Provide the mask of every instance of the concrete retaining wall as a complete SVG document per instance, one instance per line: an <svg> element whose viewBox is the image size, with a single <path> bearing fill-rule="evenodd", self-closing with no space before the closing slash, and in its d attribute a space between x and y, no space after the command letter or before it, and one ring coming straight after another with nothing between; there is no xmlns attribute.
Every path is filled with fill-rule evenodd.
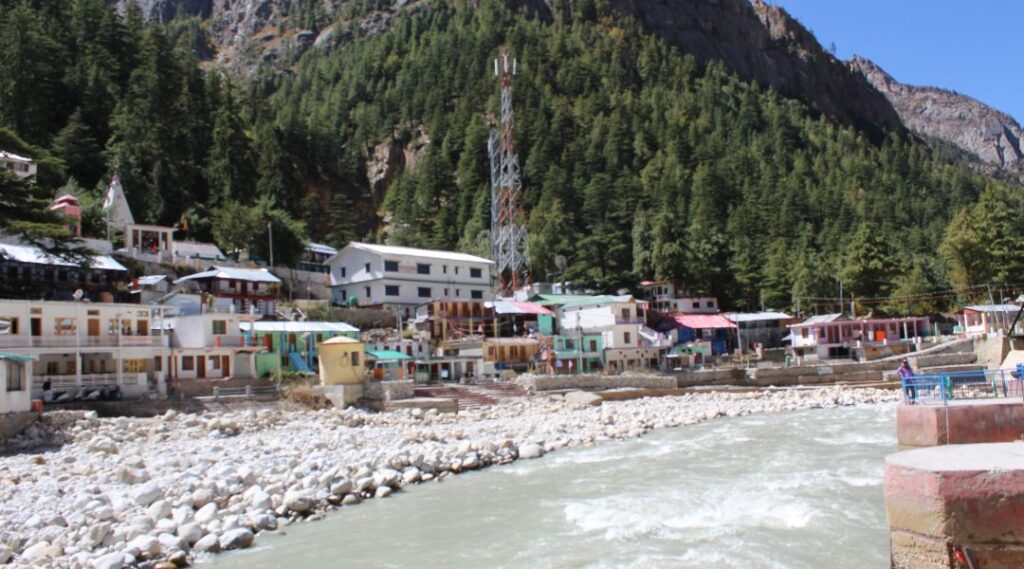
<svg viewBox="0 0 1024 569"><path fill-rule="evenodd" d="M601 390L627 388L658 389L669 389L677 387L677 380L675 376L633 376L624 374L616 376L596 375L575 375L535 376L524 379L521 385L531 392L570 389Z"/></svg>
<svg viewBox="0 0 1024 569"><path fill-rule="evenodd" d="M900 405L897 414L897 436L900 448L914 448L953 444L963 444L1009 442L1020 440L1024 434L1024 404L1018 399L982 401L974 404L953 404L947 407L940 405Z"/></svg>
<svg viewBox="0 0 1024 569"><path fill-rule="evenodd" d="M747 370L739 368L732 369L718 369L679 373L675 374L678 387L690 387L704 385L741 385L747 383Z"/></svg>
<svg viewBox="0 0 1024 569"><path fill-rule="evenodd" d="M16 412L0 414L0 444L2 444L11 438L30 426L38 420L40 414L36 412Z"/></svg>
<svg viewBox="0 0 1024 569"><path fill-rule="evenodd" d="M363 398L371 400L386 401L392 401L413 398L415 386L414 382L410 380L404 381L372 381L364 383Z"/></svg>
<svg viewBox="0 0 1024 569"><path fill-rule="evenodd" d="M1007 569L1024 567L1024 443L1010 443L943 446L897 453L886 459L885 492L891 539L891 568L896 569L944 569L968 566L989 569ZM955 559L958 550L972 561L971 565L957 563Z"/></svg>

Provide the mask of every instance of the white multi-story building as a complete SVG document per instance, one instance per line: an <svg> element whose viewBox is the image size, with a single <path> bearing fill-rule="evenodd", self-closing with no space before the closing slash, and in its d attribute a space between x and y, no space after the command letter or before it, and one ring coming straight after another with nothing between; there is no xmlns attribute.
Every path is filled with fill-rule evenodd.
<svg viewBox="0 0 1024 569"><path fill-rule="evenodd" d="M586 297L568 302L559 310L559 327L561 335L566 337L602 334L605 367L611 371L620 371L632 368L644 368L657 367L661 350L671 346L671 340L646 326L646 313L649 303L627 296L602 296Z"/></svg>
<svg viewBox="0 0 1024 569"><path fill-rule="evenodd" d="M657 312L668 313L680 313L713 314L719 312L719 306L716 298L709 297L680 296L674 284L664 281L642 281L639 286L651 299L650 304L650 309Z"/></svg>
<svg viewBox="0 0 1024 569"><path fill-rule="evenodd" d="M164 315L162 307L105 303L13 300L0 300L0 351L35 357L37 361L31 362L34 398L41 398L43 384L48 381L54 390L73 392L86 388L118 385L125 396L140 396L149 392L164 392L169 352L167 337L163 335Z"/></svg>
<svg viewBox="0 0 1024 569"><path fill-rule="evenodd" d="M474 300L492 299L491 273L494 263L490 260L463 253L361 243L351 243L325 262L330 268L333 304L342 305L381 305L409 317L413 316L416 307L435 299Z"/></svg>
<svg viewBox="0 0 1024 569"><path fill-rule="evenodd" d="M172 333L170 376L171 380L247 378L255 378L255 354L263 349L242 334L242 330L251 330L251 317L229 312L215 311L172 317L167 320Z"/></svg>
<svg viewBox="0 0 1024 569"><path fill-rule="evenodd" d="M37 171L37 166L31 158L0 150L0 162L4 168L13 174L17 179L22 179L34 176Z"/></svg>

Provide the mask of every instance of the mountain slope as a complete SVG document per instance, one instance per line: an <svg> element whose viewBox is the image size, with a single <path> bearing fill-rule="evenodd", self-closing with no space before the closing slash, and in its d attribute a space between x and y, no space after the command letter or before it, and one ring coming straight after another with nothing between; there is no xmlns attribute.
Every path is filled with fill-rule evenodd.
<svg viewBox="0 0 1024 569"><path fill-rule="evenodd" d="M949 142L989 164L1024 177L1024 150L1022 146L1022 128L1013 118L970 97L954 92L937 88L913 86L900 83L875 63L863 57L855 56L850 62L851 68L860 73L880 92L884 94L896 109L907 127L925 136Z"/></svg>

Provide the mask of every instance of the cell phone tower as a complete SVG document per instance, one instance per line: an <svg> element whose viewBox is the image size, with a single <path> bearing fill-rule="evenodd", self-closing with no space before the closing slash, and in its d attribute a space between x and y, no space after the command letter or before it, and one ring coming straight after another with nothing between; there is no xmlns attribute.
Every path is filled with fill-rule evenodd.
<svg viewBox="0 0 1024 569"><path fill-rule="evenodd" d="M494 75L500 78L502 88L500 129L491 131L488 146L491 164L491 217L492 257L495 263L498 276L498 293L504 295L509 294L528 282L527 247L527 231L521 203L522 189L519 162L515 146L512 95L512 82L517 70L517 61L510 57L508 47L503 47L494 63Z"/></svg>

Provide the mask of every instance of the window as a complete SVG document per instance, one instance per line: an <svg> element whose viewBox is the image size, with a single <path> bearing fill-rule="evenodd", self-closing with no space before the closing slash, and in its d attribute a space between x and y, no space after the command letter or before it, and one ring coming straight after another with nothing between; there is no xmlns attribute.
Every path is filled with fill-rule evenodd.
<svg viewBox="0 0 1024 569"><path fill-rule="evenodd" d="M357 352L352 352L351 359L351 365L354 366L358 366L360 362L359 353Z"/></svg>
<svg viewBox="0 0 1024 569"><path fill-rule="evenodd" d="M211 357L209 360L211 369L215 370L219 370L221 362L219 357Z"/></svg>
<svg viewBox="0 0 1024 569"><path fill-rule="evenodd" d="M344 267L340 267L340 277L342 278L346 278L347 276L347 271L346 267L342 266Z"/></svg>
<svg viewBox="0 0 1024 569"><path fill-rule="evenodd" d="M21 391L25 388L22 379L22 365L12 362L8 362L7 371L7 378L6 389L8 392Z"/></svg>
<svg viewBox="0 0 1024 569"><path fill-rule="evenodd" d="M449 290L450 289L446 288L444 290L444 296L447 297L449 296Z"/></svg>
<svg viewBox="0 0 1024 569"><path fill-rule="evenodd" d="M400 292L400 287L397 285L385 285L385 296L399 296Z"/></svg>
<svg viewBox="0 0 1024 569"><path fill-rule="evenodd" d="M154 366L154 371L158 372L162 371L162 365L163 361L161 356L155 356L153 360Z"/></svg>
<svg viewBox="0 0 1024 569"><path fill-rule="evenodd" d="M341 293L341 297L343 302L347 302L348 296L347 292L346 290L342 290Z"/></svg>
<svg viewBox="0 0 1024 569"><path fill-rule="evenodd" d="M46 371L47 375L55 375L59 374L59 363L55 361L48 361L46 365Z"/></svg>
<svg viewBox="0 0 1024 569"><path fill-rule="evenodd" d="M570 339L566 339L565 342L565 349L568 350L573 350L575 349L575 345L574 340Z"/></svg>
<svg viewBox="0 0 1024 569"><path fill-rule="evenodd" d="M55 318L55 334L59 336L67 336L76 334L75 318Z"/></svg>
<svg viewBox="0 0 1024 569"><path fill-rule="evenodd" d="M384 270L388 272L399 272L399 263L396 261L390 261L386 260L384 263Z"/></svg>
<svg viewBox="0 0 1024 569"><path fill-rule="evenodd" d="M803 338L807 338L808 336L808 328L802 328L801 331L801 337Z"/></svg>
<svg viewBox="0 0 1024 569"><path fill-rule="evenodd" d="M470 268L470 277L473 278L482 278L482 270L478 268Z"/></svg>
<svg viewBox="0 0 1024 569"><path fill-rule="evenodd" d="M212 333L215 335L224 335L227 333L226 326L226 321L222 320L213 320L211 324L212 324Z"/></svg>
<svg viewBox="0 0 1024 569"><path fill-rule="evenodd" d="M182 356L182 371L190 371L194 370L194 356Z"/></svg>
<svg viewBox="0 0 1024 569"><path fill-rule="evenodd" d="M371 287L364 287L365 297L366 299L370 299L371 295Z"/></svg>
<svg viewBox="0 0 1024 569"><path fill-rule="evenodd" d="M126 373L141 373L145 371L145 363L143 359L127 359L123 361L123 371Z"/></svg>
<svg viewBox="0 0 1024 569"><path fill-rule="evenodd" d="M621 316L623 320L629 320L630 318L630 310L627 308L621 310Z"/></svg>
<svg viewBox="0 0 1024 569"><path fill-rule="evenodd" d="M371 266L368 262L364 264L364 268L367 273L371 272Z"/></svg>
<svg viewBox="0 0 1024 569"><path fill-rule="evenodd" d="M455 294L456 297L460 297L461 295L461 289L456 289Z"/></svg>
<svg viewBox="0 0 1024 569"><path fill-rule="evenodd" d="M631 337L631 333L629 332L624 332L624 343L627 345L631 344L632 339Z"/></svg>
<svg viewBox="0 0 1024 569"><path fill-rule="evenodd" d="M18 324L18 318L12 317L0 317L0 334L5 334L16 335L19 333Z"/></svg>
<svg viewBox="0 0 1024 569"><path fill-rule="evenodd" d="M459 268L460 267L456 266L454 268L455 275L458 275L459 273Z"/></svg>
<svg viewBox="0 0 1024 569"><path fill-rule="evenodd" d="M597 352L597 344L596 340L590 340L589 343L589 351L592 352Z"/></svg>
<svg viewBox="0 0 1024 569"><path fill-rule="evenodd" d="M149 336L149 331L148 320L140 320L142 319L136 321L136 335L141 336Z"/></svg>
<svg viewBox="0 0 1024 569"><path fill-rule="evenodd" d="M418 291L418 297L423 298L430 298L431 296L431 289L426 287L419 287L417 293Z"/></svg>
<svg viewBox="0 0 1024 569"><path fill-rule="evenodd" d="M479 290L474 290L472 291L471 292L471 297L472 299L476 299L478 300L483 299L483 291Z"/></svg>
<svg viewBox="0 0 1024 569"><path fill-rule="evenodd" d="M448 267L447 265L443 265L443 274L447 274L448 272Z"/></svg>
<svg viewBox="0 0 1024 569"><path fill-rule="evenodd" d="M431 264L417 264L417 274L425 274L429 275L431 272Z"/></svg>

